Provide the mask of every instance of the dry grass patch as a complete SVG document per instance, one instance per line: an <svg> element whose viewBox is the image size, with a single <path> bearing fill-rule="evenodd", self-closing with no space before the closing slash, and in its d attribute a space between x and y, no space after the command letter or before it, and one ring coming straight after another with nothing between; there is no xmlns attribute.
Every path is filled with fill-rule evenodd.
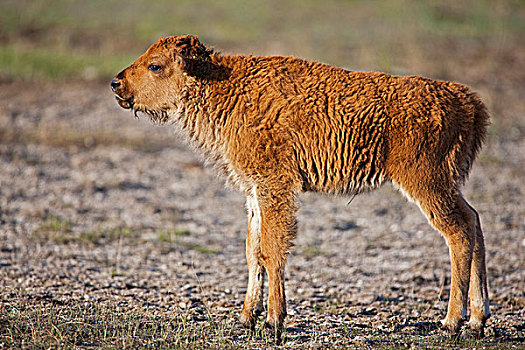
<svg viewBox="0 0 525 350"><path fill-rule="evenodd" d="M36 303L14 305L8 304L0 304L0 346L8 348L91 348L178 348L197 349L205 347L222 348L237 348L227 336L231 331L226 326L206 321L203 326L194 322L186 315L155 315L146 311L126 310L113 305L104 305L96 303L77 303L73 302L65 304L60 302L44 300Z"/></svg>
<svg viewBox="0 0 525 350"><path fill-rule="evenodd" d="M5 144L38 144L53 147L72 149L87 149L99 146L114 147L122 147L137 150L148 153L152 153L163 149L166 145L146 136L128 136L118 132L118 130L104 131L99 130L95 131L76 130L64 125L53 125L53 127L48 127L42 126L30 129L10 129L6 127L0 127L0 139Z"/></svg>

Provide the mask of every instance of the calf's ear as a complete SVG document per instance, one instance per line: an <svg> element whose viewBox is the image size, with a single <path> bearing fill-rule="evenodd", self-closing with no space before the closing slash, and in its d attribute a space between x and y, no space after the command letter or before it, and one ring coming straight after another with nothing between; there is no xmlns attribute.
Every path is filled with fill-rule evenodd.
<svg viewBox="0 0 525 350"><path fill-rule="evenodd" d="M180 57L176 58L177 62L181 68L183 72L190 76L202 78L205 78L209 71L209 62L198 58L193 58L182 56L178 56Z"/></svg>
<svg viewBox="0 0 525 350"><path fill-rule="evenodd" d="M206 74L205 70L209 69L208 64L210 61L210 56L213 52L213 50L209 49L203 44L199 40L196 36L188 35L184 35L182 36L174 37L172 42L175 62L180 66L185 73L192 76L205 76Z"/></svg>
<svg viewBox="0 0 525 350"><path fill-rule="evenodd" d="M184 35L175 37L174 44L176 51L184 57L191 58L195 59L200 58L205 60L210 58L210 54L212 54L214 50L209 49L203 44L199 41L198 37L191 35Z"/></svg>
<svg viewBox="0 0 525 350"><path fill-rule="evenodd" d="M229 69L221 67L214 63L213 64L211 56L214 52L213 49L209 49L203 44L199 40L196 36L187 35L174 38L173 46L174 50L174 60L185 74L201 79L214 80L226 79L229 74Z"/></svg>

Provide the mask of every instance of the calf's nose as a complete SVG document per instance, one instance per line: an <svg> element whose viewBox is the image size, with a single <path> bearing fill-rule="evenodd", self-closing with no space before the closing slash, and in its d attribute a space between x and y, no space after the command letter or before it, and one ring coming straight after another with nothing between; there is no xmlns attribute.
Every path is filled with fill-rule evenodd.
<svg viewBox="0 0 525 350"><path fill-rule="evenodd" d="M117 79L113 79L110 84L112 89L113 92L114 90L114 92L121 86L121 82Z"/></svg>

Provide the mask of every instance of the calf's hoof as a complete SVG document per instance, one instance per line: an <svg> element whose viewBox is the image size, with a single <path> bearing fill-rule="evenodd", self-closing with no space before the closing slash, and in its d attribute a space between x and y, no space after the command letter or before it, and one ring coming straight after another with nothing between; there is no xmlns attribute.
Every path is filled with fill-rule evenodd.
<svg viewBox="0 0 525 350"><path fill-rule="evenodd" d="M468 327L467 327L462 330L460 337L463 340L478 340L483 338L484 336L484 330L483 328L479 329L475 329Z"/></svg>
<svg viewBox="0 0 525 350"><path fill-rule="evenodd" d="M461 328L462 322L463 324L463 319L456 320L452 320L446 318L441 321L442 325L442 329L444 333L454 336L454 335L458 335Z"/></svg>
<svg viewBox="0 0 525 350"><path fill-rule="evenodd" d="M471 319L467 324L467 326L463 331L461 336L465 339L480 339L484 337L484 326L485 322L483 321L476 321Z"/></svg>
<svg viewBox="0 0 525 350"><path fill-rule="evenodd" d="M241 313L241 314L238 320L242 327L248 329L253 330L251 331L255 330L256 318L255 316L251 315L246 315L245 313Z"/></svg>

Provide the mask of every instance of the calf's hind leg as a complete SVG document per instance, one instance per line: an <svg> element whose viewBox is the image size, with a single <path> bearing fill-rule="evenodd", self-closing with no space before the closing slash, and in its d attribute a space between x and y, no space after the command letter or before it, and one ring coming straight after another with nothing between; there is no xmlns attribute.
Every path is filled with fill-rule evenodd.
<svg viewBox="0 0 525 350"><path fill-rule="evenodd" d="M451 281L449 302L446 317L442 322L444 328L453 333L458 332L463 319L466 315L468 292L469 288L472 259L476 240L476 216L459 192L455 191L451 194L447 193L440 193L426 194L423 199L417 198L422 210L426 215L431 223L444 237L448 245L451 263Z"/></svg>

